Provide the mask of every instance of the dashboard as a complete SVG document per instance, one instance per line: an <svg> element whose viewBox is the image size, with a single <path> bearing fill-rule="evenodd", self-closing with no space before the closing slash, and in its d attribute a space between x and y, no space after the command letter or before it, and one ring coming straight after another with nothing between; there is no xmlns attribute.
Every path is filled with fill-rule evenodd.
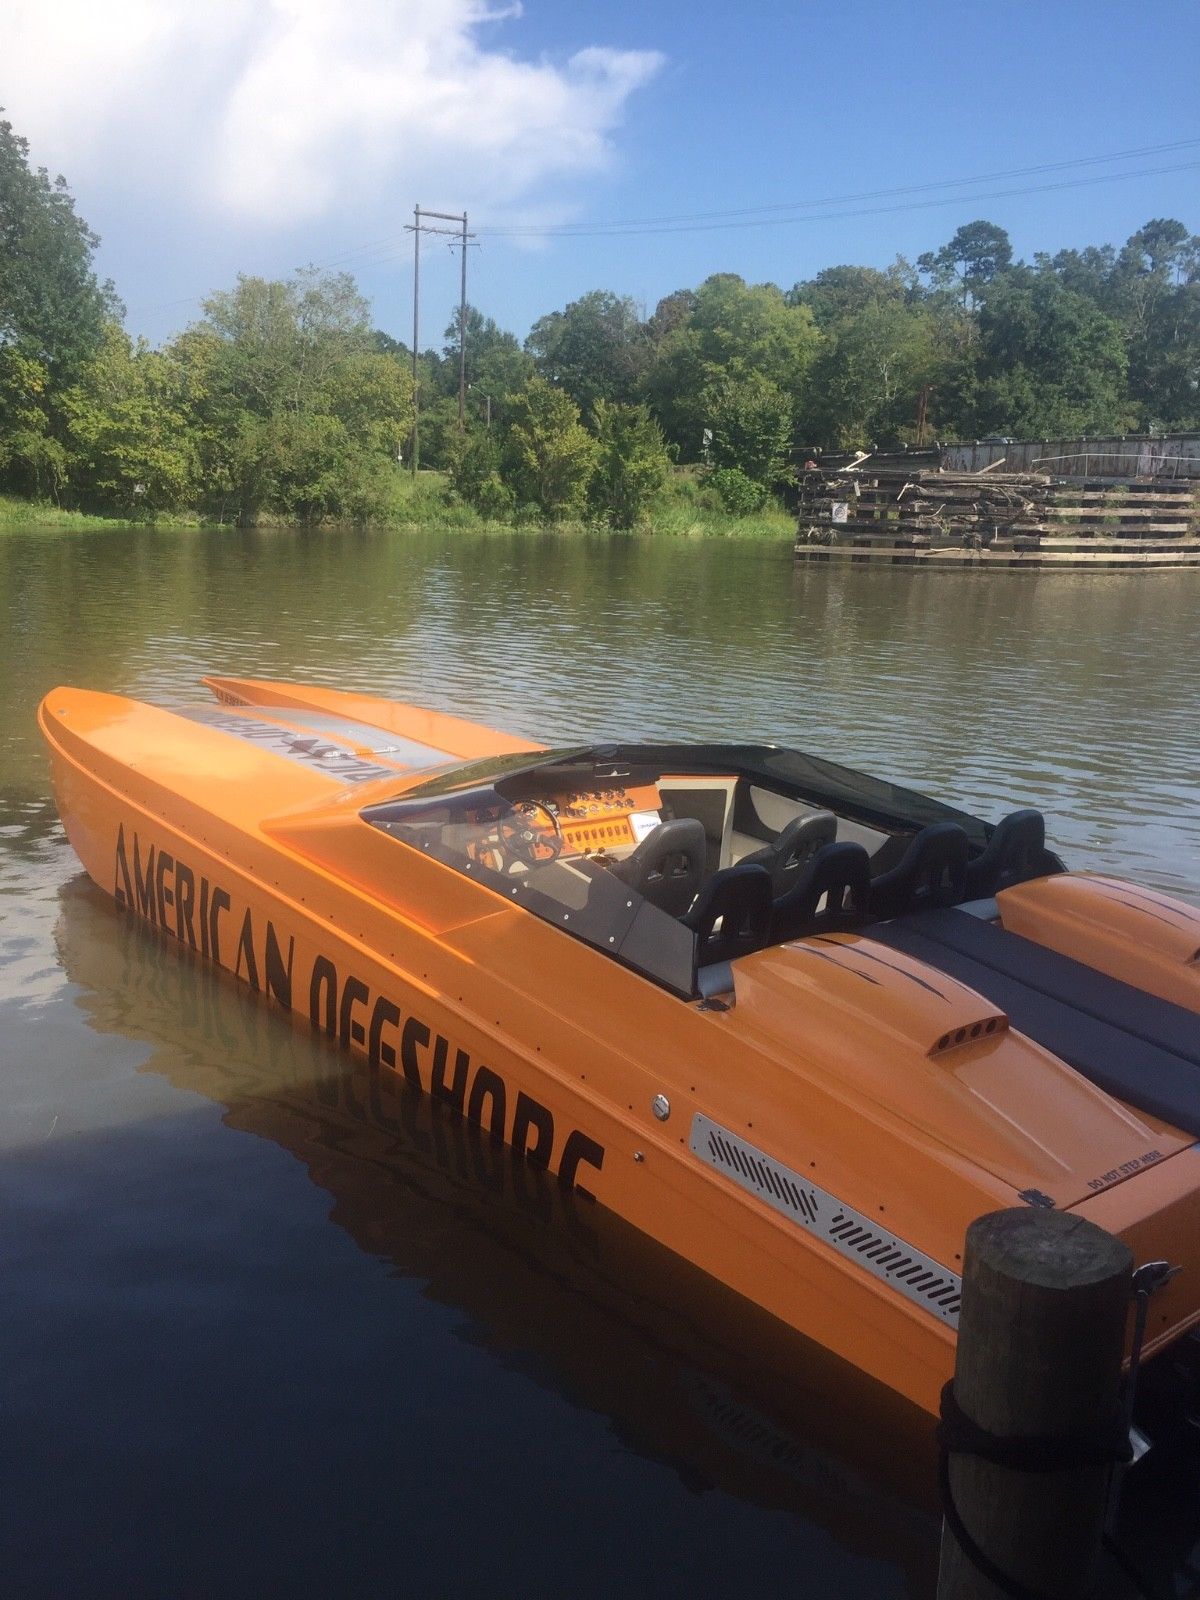
<svg viewBox="0 0 1200 1600"><path fill-rule="evenodd" d="M565 853L581 855L603 850L620 850L635 847L660 821L661 798L657 786L651 784L629 788L613 787L587 792L577 792L548 799L545 803L558 819Z"/></svg>

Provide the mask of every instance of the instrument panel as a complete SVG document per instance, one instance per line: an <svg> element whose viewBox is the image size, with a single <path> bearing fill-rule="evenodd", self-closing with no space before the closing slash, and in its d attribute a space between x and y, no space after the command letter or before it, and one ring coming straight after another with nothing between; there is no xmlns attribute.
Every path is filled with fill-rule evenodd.
<svg viewBox="0 0 1200 1600"><path fill-rule="evenodd" d="M614 787L556 797L546 802L557 816L563 839L564 853L583 854L634 847L658 823L661 800L657 787L653 784L628 788Z"/></svg>

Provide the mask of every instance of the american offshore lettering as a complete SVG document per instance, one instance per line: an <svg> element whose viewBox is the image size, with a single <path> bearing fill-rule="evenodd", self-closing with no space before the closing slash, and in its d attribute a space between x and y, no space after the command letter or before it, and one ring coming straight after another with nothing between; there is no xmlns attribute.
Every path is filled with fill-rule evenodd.
<svg viewBox="0 0 1200 1600"><path fill-rule="evenodd" d="M353 974L341 976L334 959L319 953L313 960L305 996L309 1022L344 1047L364 1050L371 1064L401 1072L407 1082L508 1143L536 1168L549 1169L554 1165L557 1137L552 1111L524 1091L511 1092L503 1077L409 1011ZM295 1011L294 978L296 942L293 934L282 935L269 918L256 921L249 905L239 915L229 892L159 846L144 844L135 830L128 840L122 823L116 841L113 892L117 905L133 912L155 928L230 971L289 1011ZM581 1165L602 1170L605 1148L578 1129L572 1129L557 1150L557 1177L569 1188L588 1194L577 1179Z"/></svg>

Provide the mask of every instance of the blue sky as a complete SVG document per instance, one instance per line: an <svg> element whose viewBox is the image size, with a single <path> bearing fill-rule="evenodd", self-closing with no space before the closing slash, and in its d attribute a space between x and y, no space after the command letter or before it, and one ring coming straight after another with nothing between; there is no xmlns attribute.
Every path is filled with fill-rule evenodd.
<svg viewBox="0 0 1200 1600"><path fill-rule="evenodd" d="M0 17L1 102L39 161L66 174L82 213L103 238L99 261L128 305L130 329L160 341L198 315L200 296L244 271L280 277L304 262L345 264L374 303L376 323L405 338L411 326L411 206L468 210L482 232L469 261L471 301L522 335L536 317L598 286L629 294L649 312L661 296L722 269L787 286L839 261L879 265L938 246L962 223L983 215L1009 229L1018 254L1124 239L1150 216L1173 215L1200 231L1200 146L966 186L814 207L766 225L728 213L980 176L1199 139L1200 14L1194 0L1159 0L1140 11L1105 1L901 6L863 0L785 6L526 0L522 8L473 0L213 0L108 0L7 0ZM717 212L721 227L614 237L510 236L497 232ZM423 267L423 343L437 343L457 299L457 260L431 240ZM994 191L1072 185L1000 197Z"/></svg>

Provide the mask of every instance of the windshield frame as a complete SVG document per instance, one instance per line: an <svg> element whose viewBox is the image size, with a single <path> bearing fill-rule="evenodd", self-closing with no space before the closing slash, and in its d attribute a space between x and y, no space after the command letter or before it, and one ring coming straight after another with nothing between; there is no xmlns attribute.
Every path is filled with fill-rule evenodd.
<svg viewBox="0 0 1200 1600"><path fill-rule="evenodd" d="M497 787L486 785L417 798L407 795L394 801L368 807L359 815L401 844L435 860L492 891L507 904L520 906L536 917L685 999L691 998L695 985L695 936L681 921L658 908L604 867L582 858L565 864L556 859L532 866L524 875L512 876L445 843L444 833L449 828L484 827L517 815L512 800ZM547 893L547 880L568 871L579 882L567 884L571 899Z"/></svg>
<svg viewBox="0 0 1200 1600"><path fill-rule="evenodd" d="M447 769L360 813L365 821L498 895L687 1000L697 995L696 937L679 918L668 915L596 863L573 857L568 868L588 884L583 903L569 903L539 887L553 877L538 866L517 878L446 844L443 831L489 825L513 814L521 801L543 798L551 785L558 793L611 783L656 782L664 772L732 776L903 839L934 823L952 821L964 828L975 852L984 849L993 827L976 816L915 791L784 745L725 743L641 743L580 745L488 758Z"/></svg>
<svg viewBox="0 0 1200 1600"><path fill-rule="evenodd" d="M765 743L725 742L703 743L646 743L578 745L483 759L442 771L403 791L392 804L451 793L486 783L508 799L533 797L533 780L558 775L564 784L606 780L640 768L701 774L731 774L889 833L914 833L935 822L953 821L963 827L974 850L984 849L993 827L978 816L917 791L788 746Z"/></svg>

